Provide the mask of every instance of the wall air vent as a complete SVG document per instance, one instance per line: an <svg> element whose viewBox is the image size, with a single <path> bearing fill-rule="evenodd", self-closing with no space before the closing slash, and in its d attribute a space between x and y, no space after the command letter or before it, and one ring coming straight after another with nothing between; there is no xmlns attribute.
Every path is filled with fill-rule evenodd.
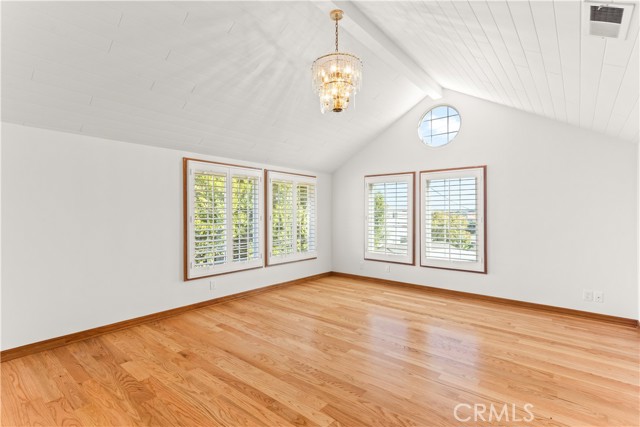
<svg viewBox="0 0 640 427"><path fill-rule="evenodd" d="M634 4L630 3L601 3L587 0L584 4L583 14L588 21L584 27L586 34L594 36L625 40L628 32L629 26L633 12Z"/></svg>

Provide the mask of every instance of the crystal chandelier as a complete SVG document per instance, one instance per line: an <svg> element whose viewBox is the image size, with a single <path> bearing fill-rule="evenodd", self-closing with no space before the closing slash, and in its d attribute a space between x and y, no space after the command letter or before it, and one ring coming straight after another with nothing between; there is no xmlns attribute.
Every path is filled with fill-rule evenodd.
<svg viewBox="0 0 640 427"><path fill-rule="evenodd" d="M317 58L312 65L313 89L319 96L321 109L323 115L326 111L341 112L348 108L350 101L355 98L356 93L360 90L362 78L362 62L357 56L339 51L338 44L338 22L343 16L343 10L336 9L330 12L331 19L335 21L335 52Z"/></svg>

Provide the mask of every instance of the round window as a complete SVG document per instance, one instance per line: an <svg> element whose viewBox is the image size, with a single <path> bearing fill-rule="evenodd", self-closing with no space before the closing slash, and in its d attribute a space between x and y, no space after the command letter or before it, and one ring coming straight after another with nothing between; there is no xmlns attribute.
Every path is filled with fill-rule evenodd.
<svg viewBox="0 0 640 427"><path fill-rule="evenodd" d="M420 120L418 128L418 134L423 143L431 147L439 147L447 144L453 140L458 133L460 126L460 116L457 110L452 107L444 105L435 107L427 112Z"/></svg>

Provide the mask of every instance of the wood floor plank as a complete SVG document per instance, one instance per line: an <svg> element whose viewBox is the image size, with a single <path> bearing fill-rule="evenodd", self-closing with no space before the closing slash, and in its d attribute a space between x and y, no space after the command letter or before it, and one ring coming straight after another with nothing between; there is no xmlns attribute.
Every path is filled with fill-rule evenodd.
<svg viewBox="0 0 640 427"><path fill-rule="evenodd" d="M64 397L56 401L50 402L45 404L49 410L51 415L54 420L56 425L68 427L74 427L83 425L82 421L77 417L72 406Z"/></svg>
<svg viewBox="0 0 640 427"><path fill-rule="evenodd" d="M639 329L522 307L344 277L332 276L204 308L1 363L1 426L55 425L84 426L305 426L314 427L515 425L528 426L640 426ZM454 415L472 416L475 407L481 419L462 422ZM528 404L535 419L526 422ZM487 419L493 411L503 418Z"/></svg>

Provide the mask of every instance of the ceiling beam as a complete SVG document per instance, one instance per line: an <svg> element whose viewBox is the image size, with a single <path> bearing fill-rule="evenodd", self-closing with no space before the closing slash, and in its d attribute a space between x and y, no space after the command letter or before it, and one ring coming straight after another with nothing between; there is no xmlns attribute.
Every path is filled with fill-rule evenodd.
<svg viewBox="0 0 640 427"><path fill-rule="evenodd" d="M386 63L392 67L401 71L413 83L425 93L433 99L438 99L442 97L442 86L436 81L408 54L395 42L388 36L351 1L313 1L315 5L329 16L329 12L333 9L343 9L344 17L341 22L341 27L374 52Z"/></svg>

